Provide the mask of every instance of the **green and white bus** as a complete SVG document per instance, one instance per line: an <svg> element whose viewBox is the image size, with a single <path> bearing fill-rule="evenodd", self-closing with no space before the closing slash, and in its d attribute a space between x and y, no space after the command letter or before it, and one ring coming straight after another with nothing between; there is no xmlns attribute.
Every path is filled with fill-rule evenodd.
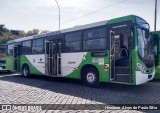
<svg viewBox="0 0 160 113"><path fill-rule="evenodd" d="M6 70L6 59L5 61L6 55L6 45L4 44L0 44L0 71L2 71Z"/></svg>
<svg viewBox="0 0 160 113"><path fill-rule="evenodd" d="M80 79L86 84L92 86L97 85L101 82L106 82L119 83L124 84L137 85L148 82L153 79L155 74L154 55L151 54L150 47L150 37L149 39L150 29L149 24L143 19L139 17L132 15L127 16L99 22L86 25L78 26L69 29L65 29L60 31L52 32L39 35L31 36L9 41L7 43L7 69L11 71L21 72L24 77L28 77L32 74L37 75L43 75L55 77L64 77L69 78Z"/></svg>
<svg viewBox="0 0 160 113"><path fill-rule="evenodd" d="M160 78L160 31L154 31L156 32L152 32L152 33L154 40L155 44L154 42L155 57L155 70L156 68L155 78L158 79Z"/></svg>

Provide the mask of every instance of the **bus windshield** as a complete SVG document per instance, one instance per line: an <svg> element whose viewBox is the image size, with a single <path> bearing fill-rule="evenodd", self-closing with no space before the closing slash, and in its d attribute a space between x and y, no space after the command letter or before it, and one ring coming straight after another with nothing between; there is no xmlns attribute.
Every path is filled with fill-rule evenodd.
<svg viewBox="0 0 160 113"><path fill-rule="evenodd" d="M152 45L151 44L151 37L149 33L150 29L149 31L149 27L148 23L145 23L147 22L140 20L142 21L138 21L140 22L136 24L138 24L137 27L138 41L138 53L141 59L145 60L146 61L154 61L154 56L153 52L151 52Z"/></svg>
<svg viewBox="0 0 160 113"><path fill-rule="evenodd" d="M138 28L137 27L138 37L138 52L141 58L148 60L152 60L151 59L153 60L150 53L149 48L149 38L148 40L145 36L145 30Z"/></svg>

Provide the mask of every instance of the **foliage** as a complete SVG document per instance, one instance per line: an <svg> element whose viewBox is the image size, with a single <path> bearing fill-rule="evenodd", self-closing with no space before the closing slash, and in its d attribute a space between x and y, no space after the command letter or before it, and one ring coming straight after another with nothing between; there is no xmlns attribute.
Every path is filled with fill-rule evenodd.
<svg viewBox="0 0 160 113"><path fill-rule="evenodd" d="M36 29L32 29L34 30L31 30L27 32L27 36L30 36L39 34L40 30Z"/></svg>
<svg viewBox="0 0 160 113"><path fill-rule="evenodd" d="M36 29L30 30L29 31L25 33L24 31L20 30L11 30L10 32L10 30L5 27L5 25L1 24L0 24L0 44L5 44L7 41L19 38L30 36L40 34L40 30ZM16 31L19 33L16 34L12 33L11 31ZM47 32L45 29L44 32Z"/></svg>
<svg viewBox="0 0 160 113"><path fill-rule="evenodd" d="M6 28L4 27L6 26L1 24L0 27L0 36L4 35L2 34L4 33L8 33L10 31Z"/></svg>

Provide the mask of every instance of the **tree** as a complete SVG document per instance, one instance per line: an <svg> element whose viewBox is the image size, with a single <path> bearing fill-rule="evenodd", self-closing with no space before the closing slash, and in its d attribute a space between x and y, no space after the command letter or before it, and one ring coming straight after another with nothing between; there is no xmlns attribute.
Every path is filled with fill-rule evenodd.
<svg viewBox="0 0 160 113"><path fill-rule="evenodd" d="M50 31L48 30L43 30L39 33L41 34L48 33Z"/></svg>
<svg viewBox="0 0 160 113"><path fill-rule="evenodd" d="M0 35L2 36L3 33L8 33L9 31L5 26L5 25L0 24Z"/></svg>
<svg viewBox="0 0 160 113"><path fill-rule="evenodd" d="M19 38L30 36L36 35L40 34L40 30L36 29L31 30L26 33L22 30L10 30L5 27L5 25L1 24L0 25L0 44L3 44L1 43L5 44L7 41L12 40ZM47 32L49 32L45 30L41 32L45 33Z"/></svg>
<svg viewBox="0 0 160 113"><path fill-rule="evenodd" d="M40 30L36 29L32 29L34 30L31 30L27 32L27 36L30 36L39 34Z"/></svg>

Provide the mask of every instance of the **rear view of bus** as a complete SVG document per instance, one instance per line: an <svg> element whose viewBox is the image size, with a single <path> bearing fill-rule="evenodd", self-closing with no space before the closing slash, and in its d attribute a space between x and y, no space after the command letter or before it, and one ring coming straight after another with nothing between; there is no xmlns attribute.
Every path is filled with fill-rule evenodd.
<svg viewBox="0 0 160 113"><path fill-rule="evenodd" d="M6 59L5 61L6 53L6 45L0 45L0 71L5 70L6 70Z"/></svg>

